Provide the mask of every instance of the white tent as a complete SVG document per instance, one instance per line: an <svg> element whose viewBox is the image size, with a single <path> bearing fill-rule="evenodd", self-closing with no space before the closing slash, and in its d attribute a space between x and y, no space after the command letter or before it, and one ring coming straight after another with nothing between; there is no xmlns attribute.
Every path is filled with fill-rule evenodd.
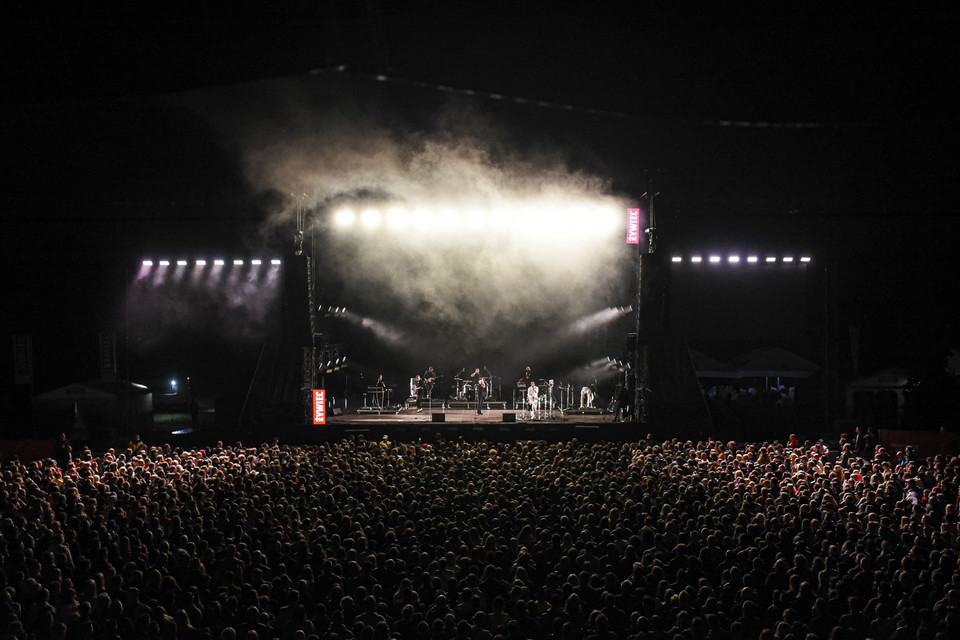
<svg viewBox="0 0 960 640"><path fill-rule="evenodd" d="M712 378L735 379L742 377L740 371L734 367L713 358L695 349L688 347L691 360L698 378Z"/></svg>

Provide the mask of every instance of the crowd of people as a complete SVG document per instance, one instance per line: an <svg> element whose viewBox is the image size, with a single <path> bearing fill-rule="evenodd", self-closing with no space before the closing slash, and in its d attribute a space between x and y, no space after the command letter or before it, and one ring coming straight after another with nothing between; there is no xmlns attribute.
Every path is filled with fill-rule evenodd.
<svg viewBox="0 0 960 640"><path fill-rule="evenodd" d="M696 639L855 640L960 638L957 495L960 460L912 452L863 451L844 439L831 452L821 443L652 442L519 442L503 444L463 440L408 444L352 438L319 445L222 445L200 450L141 445L95 455L87 450L26 465L15 459L3 462L0 490L0 638L21 639L346 640Z"/></svg>

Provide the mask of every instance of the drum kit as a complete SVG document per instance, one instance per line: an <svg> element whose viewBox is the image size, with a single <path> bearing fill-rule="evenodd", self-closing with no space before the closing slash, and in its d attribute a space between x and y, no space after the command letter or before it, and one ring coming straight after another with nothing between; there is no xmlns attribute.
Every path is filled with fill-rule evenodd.
<svg viewBox="0 0 960 640"><path fill-rule="evenodd" d="M537 379L538 392L537 401L535 408L528 400L528 385L522 380L518 381L514 397L514 409L519 410L523 419L539 420L550 419L554 417L554 411L559 411L562 416L566 410L573 406L574 388L571 384L564 385L562 381L556 381L552 379Z"/></svg>
<svg viewBox="0 0 960 640"><path fill-rule="evenodd" d="M476 400L476 388L479 383L479 378L462 378L458 375L454 379L456 385L454 399L462 401L472 402ZM486 375L482 377L488 390L487 398L491 400L496 399L495 395L497 390L494 384L494 380L492 375Z"/></svg>

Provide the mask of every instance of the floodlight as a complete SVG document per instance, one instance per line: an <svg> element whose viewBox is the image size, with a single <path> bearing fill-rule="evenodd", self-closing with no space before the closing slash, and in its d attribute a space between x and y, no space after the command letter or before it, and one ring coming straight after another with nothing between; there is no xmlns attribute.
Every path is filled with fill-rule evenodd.
<svg viewBox="0 0 960 640"><path fill-rule="evenodd" d="M335 221L337 225L342 227L351 226L355 221L355 215L353 211L349 209L340 209L335 216Z"/></svg>
<svg viewBox="0 0 960 640"><path fill-rule="evenodd" d="M242 259L236 259L234 260L233 261L233 265L236 266L242 266L244 263Z"/></svg>
<svg viewBox="0 0 960 640"><path fill-rule="evenodd" d="M741 258L737 255L732 255L728 256L728 262L731 263L739 263L740 259Z"/></svg>
<svg viewBox="0 0 960 640"><path fill-rule="evenodd" d="M393 228L402 228L406 226L408 221L408 216L407 211L399 207L392 207L387 213L387 217L388 225Z"/></svg>
<svg viewBox="0 0 960 640"><path fill-rule="evenodd" d="M682 256L673 256L671 259L673 263L681 263L683 259Z"/></svg>
<svg viewBox="0 0 960 640"><path fill-rule="evenodd" d="M153 265L154 264L152 260L143 260L142 262L142 266L148 267L152 267Z"/></svg>
<svg viewBox="0 0 960 640"><path fill-rule="evenodd" d="M692 263L701 263L702 261L702 257L698 255L691 256L691 258L690 259Z"/></svg>
<svg viewBox="0 0 960 640"><path fill-rule="evenodd" d="M754 255L752 255L747 257L747 262L752 264L753 263L757 263L758 261L758 257Z"/></svg>
<svg viewBox="0 0 960 640"><path fill-rule="evenodd" d="M271 259L271 265L279 265L281 264L281 260L279 259Z"/></svg>
<svg viewBox="0 0 960 640"><path fill-rule="evenodd" d="M188 262L187 260L182 259L176 261L177 266L187 266Z"/></svg>
<svg viewBox="0 0 960 640"><path fill-rule="evenodd" d="M196 266L206 266L208 262L204 259L199 259L195 261Z"/></svg>
<svg viewBox="0 0 960 640"><path fill-rule="evenodd" d="M776 257L774 256L768 256L765 258L765 262L768 263L775 263L776 261Z"/></svg>
<svg viewBox="0 0 960 640"><path fill-rule="evenodd" d="M791 256L784 256L782 260L783 260L784 263L792 263L793 261L793 257Z"/></svg>
<svg viewBox="0 0 960 640"><path fill-rule="evenodd" d="M712 263L720 263L721 259L720 256L716 255L711 255L709 258L709 262Z"/></svg>
<svg viewBox="0 0 960 640"><path fill-rule="evenodd" d="M803 256L800 258L800 262L803 263L809 263L811 260L812 259L808 256Z"/></svg>
<svg viewBox="0 0 960 640"><path fill-rule="evenodd" d="M262 260L260 259L252 259L251 262L252 265L257 266L261 265L262 264Z"/></svg>
<svg viewBox="0 0 960 640"><path fill-rule="evenodd" d="M382 215L377 209L367 209L362 214L361 218L364 225L369 228L378 227L381 223Z"/></svg>
<svg viewBox="0 0 960 640"><path fill-rule="evenodd" d="M215 259L214 261L214 265L217 266L224 266L225 262L223 259Z"/></svg>
<svg viewBox="0 0 960 640"><path fill-rule="evenodd" d="M170 265L170 262L167 260L160 260L158 264L160 265L158 266L163 266L165 267Z"/></svg>

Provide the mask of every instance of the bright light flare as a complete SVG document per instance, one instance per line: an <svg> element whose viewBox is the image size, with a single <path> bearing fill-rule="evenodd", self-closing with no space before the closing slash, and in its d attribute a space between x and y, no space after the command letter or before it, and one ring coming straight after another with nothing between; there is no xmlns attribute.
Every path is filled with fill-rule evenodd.
<svg viewBox="0 0 960 640"><path fill-rule="evenodd" d="M402 229L407 226L409 219L408 213L405 209L398 207L393 207L387 211L387 220L388 226L394 229Z"/></svg>
<svg viewBox="0 0 960 640"><path fill-rule="evenodd" d="M374 228L380 226L382 222L382 215L380 211L376 209L366 209L361 215L361 220L363 225L368 228Z"/></svg>
<svg viewBox="0 0 960 640"><path fill-rule="evenodd" d="M356 216L352 209L342 209L337 211L334 217L336 225L342 227L347 227L352 226L355 222Z"/></svg>

